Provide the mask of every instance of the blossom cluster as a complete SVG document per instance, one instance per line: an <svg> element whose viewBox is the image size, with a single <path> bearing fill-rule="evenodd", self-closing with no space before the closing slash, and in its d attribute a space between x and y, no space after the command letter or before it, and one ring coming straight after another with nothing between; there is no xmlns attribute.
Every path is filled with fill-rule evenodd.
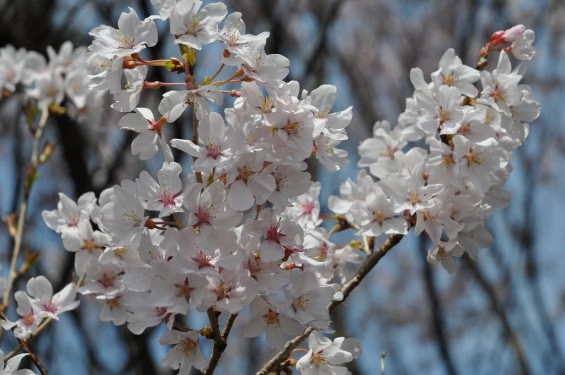
<svg viewBox="0 0 565 375"><path fill-rule="evenodd" d="M345 215L356 228L359 235L406 234L410 227L414 227L414 234L426 233L432 243L428 256L428 262L441 265L452 274L457 270L455 258L465 254L476 260L479 250L489 246L493 240L485 225L486 218L497 208L505 207L511 198L503 186L510 175L512 151L524 142L528 134L529 123L539 117L540 105L532 97L530 87L520 83L526 70L524 61L513 69L508 53L521 60L530 60L533 56L533 31L519 25L511 29L494 33L486 48L492 49L499 45L501 50L496 68L491 72L464 65L453 49L447 50L440 60L438 69L431 74L431 82L427 83L420 68L412 69L410 76L416 92L406 101L406 110L399 116L397 125L393 127L386 121L375 123L372 137L362 142L359 148L360 160L358 165L369 169L369 174L364 170L359 171L358 182L347 181L340 187L340 197L330 197L330 207L334 212Z"/></svg>
<svg viewBox="0 0 565 375"><path fill-rule="evenodd" d="M347 138L345 129L352 119L352 109L333 112L337 88L326 84L310 92L301 91L297 82L284 82L290 64L286 57L264 52L268 32L257 35L247 34L240 13L227 14L227 7L220 2L202 6L201 1L154 2L161 15L140 20L133 8L119 17L118 28L100 26L91 31L94 41L88 49L92 89L110 92L114 97L113 109L126 113L119 122L122 128L138 133L132 144L132 153L143 160L154 158L160 149L164 161L156 177L143 170L135 180L127 180L105 191L97 198L91 193L84 194L76 203L61 193L58 208L43 215L48 226L61 234L64 247L75 254L75 271L82 279L78 292L93 296L102 305L101 320L126 325L132 333L140 334L149 327L165 324L169 329L161 338L160 343L174 345L164 362L184 375L194 366L202 371L207 365L199 349L202 330L179 329L180 317L189 313L211 311L235 315L248 308L253 319L243 327L243 336L254 337L264 334L270 347L281 348L287 339L300 334L309 326L322 331L329 329L330 321L327 305L341 294L333 275L349 262L359 262L360 258L351 247L336 248L320 225L319 183L313 184L305 161L313 155L328 169L337 170L347 162L347 153L336 147ZM231 78L216 81L208 76L198 82L193 73L199 50L212 43L220 43L224 49L218 72L225 68L233 68ZM142 50L157 44L156 19L169 20L171 33L182 54L182 59L146 60L141 57ZM166 140L162 127L177 121L190 106L193 114L192 125L197 138ZM157 109L161 117L155 117L155 110L138 106L143 91L180 85L181 89L164 92ZM164 67L183 76L182 83L147 81L148 67ZM209 103L222 104L225 95L236 96L235 104L221 113L210 110ZM172 146L193 158L189 170L173 159ZM239 90L221 90L226 83L240 84Z"/></svg>
<svg viewBox="0 0 565 375"><path fill-rule="evenodd" d="M99 103L104 93L89 89L90 81L88 77L87 60L87 50L83 47L74 48L73 44L68 41L63 44L58 52L50 46L47 49L47 59L40 53L23 49L16 49L12 46L7 46L0 49L0 90L3 96L18 96L23 98L24 103L34 103L39 109L59 113L65 110L68 115L81 122L90 122L95 114L89 103Z"/></svg>
<svg viewBox="0 0 565 375"><path fill-rule="evenodd" d="M123 113L119 127L137 133L130 151L143 161L162 156L162 164L155 176L145 170L99 194L85 193L76 202L60 192L57 209L42 212L45 223L60 235L65 249L75 254L74 269L80 280L54 295L51 284L42 275L28 281L27 292L16 292L18 321L2 323L20 339L30 338L44 319L56 319L60 313L77 307L76 293L90 296L101 305L100 320L126 326L136 335L161 324L167 327L159 343L173 346L163 362L180 374L188 374L193 367L203 371L209 366L200 349L202 339L218 339L220 332L210 333L210 328L192 329L183 326L183 315L207 312L214 330L220 314L234 320L243 311L242 335L246 337L265 335L269 347L281 349L287 340L311 328L308 353L294 363L302 374L347 374L345 364L361 354L358 340L324 337L322 332L332 332L328 305L345 297L340 288L350 279L349 268L364 261L357 241L337 245L323 226L319 197L321 187L307 171L307 159L315 159L332 172L347 164L347 153L337 147L348 138L345 130L352 120L352 108L335 111L336 87L325 84L311 91L301 90L298 81L285 82L290 63L285 56L264 52L269 33L248 34L240 12L229 13L225 3L204 4L199 0L151 0L158 14L141 20L133 9L121 14L117 28L101 25L90 32L94 39L87 51L66 43L58 54L50 48L48 64L40 55L8 47L0 50L0 87L12 93L21 82L24 93L46 111L61 104L65 95L81 110L89 99L109 93L113 98L112 109ZM386 121L375 123L373 137L360 143L360 169L357 182L346 181L328 203L340 223L354 228L364 240L366 253L370 254L376 238L392 234L425 233L433 242L427 259L453 272L457 269L454 258L466 253L473 258L492 241L484 222L494 209L505 206L510 198L503 186L510 172L512 151L526 140L529 123L539 115L540 107L522 81L526 64L512 68L510 55L523 61L533 58L533 33L521 25L495 33L482 51L478 68L464 65L450 48L427 83L420 68L413 69L410 75L415 91L394 128ZM181 56L156 60L146 59L146 50L158 44L157 22L168 22L170 36ZM214 44L222 49L215 75L197 78L195 67L202 49ZM167 139L163 128L188 123L192 125L193 139ZM145 92L165 88L156 109L139 106ZM148 81L149 69L165 69L181 79L169 82ZM497 67L490 73L486 68L486 57L500 50ZM220 112L213 111L228 97L235 98L233 105ZM193 163L175 160L173 149L177 149Z"/></svg>

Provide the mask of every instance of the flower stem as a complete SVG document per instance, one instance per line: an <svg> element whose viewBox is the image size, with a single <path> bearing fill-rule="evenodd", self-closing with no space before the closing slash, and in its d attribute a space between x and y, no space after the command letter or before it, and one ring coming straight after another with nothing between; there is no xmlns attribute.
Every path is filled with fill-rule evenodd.
<svg viewBox="0 0 565 375"><path fill-rule="evenodd" d="M46 108L41 110L41 114L36 118L37 122L34 133L34 137L32 149L32 153L26 176L26 180L24 186L24 193L22 201L19 208L17 225L9 272L8 283L3 298L3 302L0 308L0 312L4 312L8 306L12 290L16 279L18 275L17 266L19 256L21 249L26 216L31 188L35 179L37 169L40 163L39 159L40 155L40 143L48 117L48 111Z"/></svg>

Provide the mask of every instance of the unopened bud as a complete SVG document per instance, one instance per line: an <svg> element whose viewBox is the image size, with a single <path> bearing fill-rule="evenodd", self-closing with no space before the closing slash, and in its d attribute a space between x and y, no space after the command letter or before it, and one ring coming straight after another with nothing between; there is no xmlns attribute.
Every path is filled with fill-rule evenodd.
<svg viewBox="0 0 565 375"><path fill-rule="evenodd" d="M209 339L212 339L213 337L213 333L211 328L206 326L207 327L202 328L199 332L200 335Z"/></svg>
<svg viewBox="0 0 565 375"><path fill-rule="evenodd" d="M149 219L145 222L144 227L150 229L155 229L157 226L155 222L153 220Z"/></svg>
<svg viewBox="0 0 565 375"><path fill-rule="evenodd" d="M502 36L505 42L512 42L522 37L523 34L526 29L524 25L520 24L518 25L512 27L512 28L505 30Z"/></svg>
<svg viewBox="0 0 565 375"><path fill-rule="evenodd" d="M39 162L42 163L46 162L52 155L56 147L56 144L47 142L44 146L41 154L39 158Z"/></svg>

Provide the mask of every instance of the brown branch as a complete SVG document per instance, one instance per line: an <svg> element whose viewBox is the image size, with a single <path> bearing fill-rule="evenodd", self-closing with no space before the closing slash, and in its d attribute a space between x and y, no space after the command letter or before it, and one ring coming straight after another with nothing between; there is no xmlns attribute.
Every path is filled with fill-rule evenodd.
<svg viewBox="0 0 565 375"><path fill-rule="evenodd" d="M365 261L354 276L342 287L343 299L332 301L328 306L328 311L332 311L349 297L351 293L378 263L403 237L403 235L396 234L389 235L377 251L373 252ZM289 357L293 350L307 338L314 329L309 326L302 335L296 337L285 344L284 349L276 354L258 371L256 375L266 375L281 370L284 366L283 362Z"/></svg>
<svg viewBox="0 0 565 375"><path fill-rule="evenodd" d="M211 325L213 338L214 342L213 347L213 351L208 366L203 374L205 375L209 375L213 374L219 362L219 360L225 349L227 345L226 340L220 332L217 315L213 307L212 307L207 310L208 317ZM231 327L232 321L228 330L228 334ZM228 324L226 322L226 327Z"/></svg>
<svg viewBox="0 0 565 375"><path fill-rule="evenodd" d="M222 338L226 341L229 334L238 315L236 314L230 314L226 322L226 324L222 333Z"/></svg>
<svg viewBox="0 0 565 375"><path fill-rule="evenodd" d="M22 340L18 339L19 342L25 352L29 354L29 356L32 361L36 366L38 368L42 375L48 375L48 371L40 360L30 348L26 340Z"/></svg>

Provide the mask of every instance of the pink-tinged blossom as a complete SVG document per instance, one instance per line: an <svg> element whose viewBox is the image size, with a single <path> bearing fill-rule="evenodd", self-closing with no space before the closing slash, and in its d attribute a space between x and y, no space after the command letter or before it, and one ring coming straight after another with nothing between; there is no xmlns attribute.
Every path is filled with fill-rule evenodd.
<svg viewBox="0 0 565 375"><path fill-rule="evenodd" d="M72 71L65 75L64 80L65 94L72 102L78 110L82 110L87 108L87 102L90 96L91 98L90 80L85 77L89 74L84 67L80 69L76 69Z"/></svg>
<svg viewBox="0 0 565 375"><path fill-rule="evenodd" d="M137 246L144 231L145 225L148 217L144 216L144 208L138 196L137 189L135 182L128 180L123 180L121 185L115 185L112 191L109 195L109 201L101 207L101 224L104 228L104 232L111 236L111 244L117 246Z"/></svg>
<svg viewBox="0 0 565 375"><path fill-rule="evenodd" d="M454 150L454 155L457 165L457 175L468 178L481 192L485 193L497 180L496 176L494 172L505 167L508 163L509 158L506 151L499 146L495 140L491 138L478 143L473 143L462 136L457 135L453 138Z"/></svg>
<svg viewBox="0 0 565 375"><path fill-rule="evenodd" d="M24 291L17 291L14 296L17 306L16 312L21 318L14 322L7 320L2 320L2 327L7 330L13 329L14 336L20 339L25 340L29 338L37 329L42 320L38 315L37 309L34 306L31 298Z"/></svg>
<svg viewBox="0 0 565 375"><path fill-rule="evenodd" d="M454 238L463 248L470 258L476 260L478 257L479 250L489 247L492 243L494 239L485 226L484 221L480 220L476 220L473 222L465 223L465 227L458 233L456 238Z"/></svg>
<svg viewBox="0 0 565 375"><path fill-rule="evenodd" d="M251 322L246 325L243 329L243 337L256 337L265 333L267 341L270 347L277 348L282 348L288 336L297 336L304 332L304 326L288 316L285 312L268 302L263 297L256 297L251 304L251 314L253 318Z"/></svg>
<svg viewBox="0 0 565 375"><path fill-rule="evenodd" d="M32 305L39 318L47 317L48 318L57 319L60 314L77 308L80 302L75 300L76 296L76 286L73 282L68 284L60 291L53 295L53 291L51 283L43 275L29 279L27 283L27 292L32 298Z"/></svg>
<svg viewBox="0 0 565 375"><path fill-rule="evenodd" d="M209 114L208 105L208 101L219 105L223 103L223 95L217 87L213 85L202 85L202 86L189 90L173 91L169 91L165 93L158 107L159 112L166 117L167 121L171 123L177 120L190 105L192 105L195 115L199 121Z"/></svg>
<svg viewBox="0 0 565 375"><path fill-rule="evenodd" d="M124 71L127 82L124 88L118 92L113 94L115 102L111 105L112 108L120 112L130 112L138 105L142 89L143 89L147 73L147 66L139 66L133 69L128 69Z"/></svg>
<svg viewBox="0 0 565 375"><path fill-rule="evenodd" d="M527 29L523 24L518 24L508 29L495 32L491 38L490 45L498 45L502 43L512 43L509 47L503 49L513 54L516 59L523 60L531 60L535 54L535 50L532 46L535 39L535 34L533 30Z"/></svg>
<svg viewBox="0 0 565 375"><path fill-rule="evenodd" d="M292 317L302 324L314 327L318 329L327 329L330 323L330 317L327 307L336 291L335 285L328 285L321 283L313 272L307 271L303 271L292 277L291 282L286 290L286 306Z"/></svg>
<svg viewBox="0 0 565 375"><path fill-rule="evenodd" d="M242 14L238 11L233 13L229 14L225 20L223 27L219 32L218 39L224 43L226 50L237 55L240 55L250 48L250 44L264 45L269 35L269 32L263 32L258 35L246 34L246 28L245 24L241 18Z"/></svg>
<svg viewBox="0 0 565 375"><path fill-rule="evenodd" d="M258 152L245 154L237 159L227 174L227 183L229 187L229 191L227 197L229 206L236 211L245 211L252 207L254 203L258 205L265 203L270 194L276 189L276 183L275 179L271 174L264 171L265 154Z"/></svg>
<svg viewBox="0 0 565 375"><path fill-rule="evenodd" d="M261 292L277 289L286 285L290 279L290 270L283 270L280 265L280 261L268 262L263 261L258 252L259 244L257 240L249 236L249 242L245 243L245 250L250 248L254 249L248 252L247 259L244 263L243 267L249 271L251 277L257 281L258 287Z"/></svg>
<svg viewBox="0 0 565 375"><path fill-rule="evenodd" d="M109 241L109 236L99 231L93 229L90 221L80 221L75 231L68 230L63 232L62 235L63 244L66 250L71 252L75 252L75 270L79 275L83 273L89 263L96 261Z"/></svg>
<svg viewBox="0 0 565 375"><path fill-rule="evenodd" d="M167 310L172 313L186 314L188 310L190 297L192 293L195 289L204 287L208 282L205 277L196 273L187 273L170 263L155 263L156 277L152 283L149 297L147 299L147 304L167 307Z"/></svg>
<svg viewBox="0 0 565 375"><path fill-rule="evenodd" d="M165 162L158 173L158 182L146 171L142 171L136 182L139 199L147 210L155 211L159 211L159 216L164 217L176 212L182 211L183 196L181 192L182 188L182 184L180 176L182 169L181 165L175 162Z"/></svg>
<svg viewBox="0 0 565 375"><path fill-rule="evenodd" d="M535 54L535 50L532 46L535 39L535 35L534 31L530 29L526 29L519 35L515 39L512 43L509 50L513 55L516 58L520 60L531 60Z"/></svg>
<svg viewBox="0 0 565 375"><path fill-rule="evenodd" d="M75 230L80 222L85 221L89 221L90 215L96 204L96 197L91 191L80 196L76 203L63 193L59 193L59 200L56 210L42 212L42 216L48 227L60 233L70 229Z"/></svg>
<svg viewBox="0 0 565 375"><path fill-rule="evenodd" d="M111 295L112 296L102 295L97 295L96 299L102 306L100 314L100 320L106 322L111 322L115 325L121 325L125 324L127 312L123 303L123 294L119 294Z"/></svg>
<svg viewBox="0 0 565 375"><path fill-rule="evenodd" d="M300 358L297 362L296 367L300 370L302 375L345 375L349 372L346 367L342 365L355 359L361 355L361 349L360 342L356 339L340 337L333 340L323 336L319 331L315 331L310 334L308 341L308 345L310 349L306 355Z"/></svg>
<svg viewBox="0 0 565 375"><path fill-rule="evenodd" d="M430 136L434 136L438 130L442 133L445 132L451 134L458 128L463 117L464 113L460 105L461 99L461 93L458 87L443 85L431 91L427 90L416 91L415 96L418 103L424 111L424 115L419 119L418 127Z"/></svg>
<svg viewBox="0 0 565 375"><path fill-rule="evenodd" d="M178 246L178 230L169 227L164 233L162 241L158 238L155 239L155 245L154 240L149 234L143 234L142 238L141 238L138 250L141 259L145 264L151 265L155 262L162 262L166 261L175 253Z"/></svg>
<svg viewBox="0 0 565 375"><path fill-rule="evenodd" d="M258 220L248 222L244 231L252 236L262 237L262 241L259 249L259 253L263 261L268 262L283 259L289 250L296 247L301 247L303 243L303 229L297 224L291 220L274 215L273 211L269 209L263 209L259 215Z"/></svg>
<svg viewBox="0 0 565 375"><path fill-rule="evenodd" d="M108 90L111 94L118 93L121 89L121 79L123 72L123 58L107 58L94 54L93 54L88 57L87 62L89 72L92 73L88 77L90 81L89 88L97 90L104 91Z"/></svg>
<svg viewBox="0 0 565 375"><path fill-rule="evenodd" d="M438 86L444 85L457 88L462 94L473 98L478 95L478 91L474 84L480 79L480 73L475 69L463 64L460 58L455 55L454 49L450 48L444 54L440 60L439 65L439 69L431 75L433 83Z"/></svg>
<svg viewBox="0 0 565 375"><path fill-rule="evenodd" d="M171 328L173 324L175 315L168 310L167 307L161 306L153 306L147 303L148 293L135 293L131 292L126 295L124 303L128 312L126 317L127 321L127 326L130 331L135 334L141 334L148 328L157 326L162 323L166 323L167 327Z"/></svg>
<svg viewBox="0 0 565 375"><path fill-rule="evenodd" d="M178 375L189 375L191 368L193 367L202 371L208 366L203 356L200 351L198 343L199 333L195 331L182 332L180 331L172 330L164 333L159 342L163 345L174 345L167 354L166 358L164 359L163 363L174 370L179 370Z"/></svg>
<svg viewBox="0 0 565 375"><path fill-rule="evenodd" d="M408 209L411 215L422 209L430 208L436 202L431 199L438 194L443 188L442 184L429 185L425 185L423 181L422 175L424 165L419 163L411 172L411 177L407 179L398 175L389 177L381 182L381 186L386 195L390 196L394 203L395 211L400 212Z"/></svg>
<svg viewBox="0 0 565 375"><path fill-rule="evenodd" d="M451 274L457 273L457 265L454 257L459 257L463 255L464 251L460 244L455 241L444 242L442 241L433 246L429 251L427 257L428 262L437 265L441 265L445 269Z"/></svg>
<svg viewBox="0 0 565 375"><path fill-rule="evenodd" d="M202 49L202 46L213 42L218 39L219 32L218 27L219 23L224 19L227 14L227 8L225 4L221 3L212 3L200 8L203 2L199 0L180 0L170 12L170 33L176 36L175 43L185 45L198 50Z"/></svg>
<svg viewBox="0 0 565 375"><path fill-rule="evenodd" d="M227 191L224 185L220 181L216 181L201 191L201 184L195 184L195 187L189 190L185 193L184 204L189 215L188 224L201 230L206 230L209 228L231 228L236 226L241 220L242 214L233 210L228 204L226 198Z"/></svg>
<svg viewBox="0 0 565 375"><path fill-rule="evenodd" d="M215 112L211 112L208 116L204 116L200 122L198 131L199 139L199 144L194 144L191 140L175 139L171 139L171 146L176 148L196 158L192 167L193 171L200 172L210 173L213 168L220 169L228 165L233 157L234 151L232 148L233 142L233 131L231 127L227 128L221 115Z"/></svg>
<svg viewBox="0 0 565 375"><path fill-rule="evenodd" d="M273 150L278 158L285 158L289 156L297 161L303 160L311 155L313 150L313 141L315 136L320 134L314 134L315 127L313 119L308 110L293 108L291 112L283 111L279 111L267 114L267 121L272 130L272 138Z"/></svg>
<svg viewBox="0 0 565 375"><path fill-rule="evenodd" d="M328 206L330 210L338 214L345 214L347 219L354 222L353 216L351 214L351 208L355 205L357 201L364 201L371 192L374 181L373 181L372 177L367 174L366 170L362 169L358 172L357 179L357 183L354 182L349 178L343 183L339 187L340 196L330 196L328 200Z"/></svg>
<svg viewBox="0 0 565 375"><path fill-rule="evenodd" d="M318 182L313 182L308 191L302 194L289 199L291 206L286 208L283 215L294 220L303 228L307 229L316 227L321 224L322 220L319 218L320 212L320 205L319 196L321 188L321 184Z"/></svg>
<svg viewBox="0 0 565 375"><path fill-rule="evenodd" d="M180 231L178 250L182 258L177 258L178 266L190 272L197 272L202 275L206 274L219 275L222 269L234 269L238 267L243 259L243 249L237 244L237 237L233 230L223 229L214 230L212 229L203 233L197 234L195 230L189 226Z"/></svg>
<svg viewBox="0 0 565 375"><path fill-rule="evenodd" d="M429 138L428 141L430 149L430 152L427 164L428 180L431 184L438 184L451 185L459 187L464 183L459 178L455 178L456 166L456 158L451 147L444 143L434 138Z"/></svg>
<svg viewBox="0 0 565 375"><path fill-rule="evenodd" d="M254 299L257 294L258 287L257 283L249 274L245 269L236 269L232 270L223 270L219 276L210 275L206 275L208 282L207 286L194 291L192 295L198 311L204 311L213 306L218 310L224 312L231 314L237 314Z"/></svg>
<svg viewBox="0 0 565 375"><path fill-rule="evenodd" d="M83 283L79 288L79 292L82 294L103 294L107 296L112 296L121 292L123 288L122 280L123 269L115 265L94 263L88 269Z"/></svg>
<svg viewBox="0 0 565 375"><path fill-rule="evenodd" d="M39 107L47 110L49 106L61 104L65 96L64 83L62 76L53 71L47 71L35 75L33 86L27 87L26 92L27 96L37 100Z"/></svg>
<svg viewBox="0 0 565 375"><path fill-rule="evenodd" d="M125 247L119 247L108 246L104 250L100 255L97 260L102 264L113 264L128 270L135 268L142 267L144 263L141 259L139 253L136 249Z"/></svg>
<svg viewBox="0 0 565 375"><path fill-rule="evenodd" d="M497 128L496 123L500 123L501 114L493 109L483 106L477 106L474 110L466 111L460 125L453 134L457 134L465 136L468 139L474 142L478 142L483 141L489 138L496 138L495 128ZM443 132L443 134L452 134L447 132Z"/></svg>
<svg viewBox="0 0 565 375"><path fill-rule="evenodd" d="M338 112L331 112L337 97L337 88L333 85L329 85L325 84L318 87L308 94L305 90L301 93L305 105L312 107L311 110L314 117L315 129L315 135L321 132L330 138L339 141L345 141L348 137L344 130L351 123L352 117L352 107L349 107L342 111Z"/></svg>
<svg viewBox="0 0 565 375"><path fill-rule="evenodd" d="M360 156L358 164L359 167L367 167L383 158L394 159L396 152L402 149L407 143L407 142L400 137L397 130L395 130L400 128L398 126L391 130L391 124L387 121L377 121L373 127L373 136L362 141L358 148L358 152Z"/></svg>
<svg viewBox="0 0 565 375"><path fill-rule="evenodd" d="M276 187L272 194L267 198L273 205L273 209L275 213L281 213L286 207L290 206L289 199L300 195L306 193L312 184L310 174L307 172L303 172L306 168L306 163L300 163L282 162L284 163L271 164L266 170L271 172L271 173L275 179Z"/></svg>
<svg viewBox="0 0 565 375"><path fill-rule="evenodd" d="M341 141L333 139L323 134L322 134L314 140L314 147L313 152L317 159L328 171L333 172L340 170L341 168L349 163L348 155L347 151L336 148Z"/></svg>
<svg viewBox="0 0 565 375"><path fill-rule="evenodd" d="M425 231L425 232L431 240L433 244L438 244L441 238L444 224L450 227L450 233L456 232L462 228L462 225L459 225L449 218L443 207L445 203L443 199L439 197L434 197L433 200L434 204L427 208L421 210L416 213L416 224L414 230L414 235L419 235Z"/></svg>
<svg viewBox="0 0 565 375"><path fill-rule="evenodd" d="M360 213L359 234L371 236L379 236L385 234L406 234L408 227L406 220L401 213L397 213L394 208L394 204L390 200L384 193L381 188L375 185L372 192L368 195L365 201L361 203L362 209Z"/></svg>
<svg viewBox="0 0 565 375"><path fill-rule="evenodd" d="M131 7L129 13L122 13L118 21L118 29L108 26L102 25L91 30L89 34L93 36L94 40L88 49L91 54L100 56L109 59L125 57L141 51L147 46L152 47L157 43L158 35L156 26L154 21L150 18L143 21L140 21L135 11Z"/></svg>
<svg viewBox="0 0 565 375"><path fill-rule="evenodd" d="M133 155L138 155L141 160L147 160L153 157L157 152L159 143L160 143L166 161L173 161L172 153L168 145L162 136L161 128L166 124L166 120L163 118L155 122L154 116L151 110L146 108L135 108L133 113L126 114L121 119L119 124L122 129L130 130L139 133L132 142L131 149Z"/></svg>
<svg viewBox="0 0 565 375"><path fill-rule="evenodd" d="M264 46L257 46L257 49L242 51L240 56L243 61L242 67L248 77L254 79L258 82L270 87L279 87L281 84L281 80L285 78L289 72L289 60L285 56L277 54L266 54L264 50Z"/></svg>
<svg viewBox="0 0 565 375"><path fill-rule="evenodd" d="M481 71L481 81L483 88L479 102L489 105L508 116L512 116L511 107L518 105L522 101L523 94L518 85L522 77L517 71L513 71L509 57L505 52L501 52L496 69L492 73L485 71Z"/></svg>

